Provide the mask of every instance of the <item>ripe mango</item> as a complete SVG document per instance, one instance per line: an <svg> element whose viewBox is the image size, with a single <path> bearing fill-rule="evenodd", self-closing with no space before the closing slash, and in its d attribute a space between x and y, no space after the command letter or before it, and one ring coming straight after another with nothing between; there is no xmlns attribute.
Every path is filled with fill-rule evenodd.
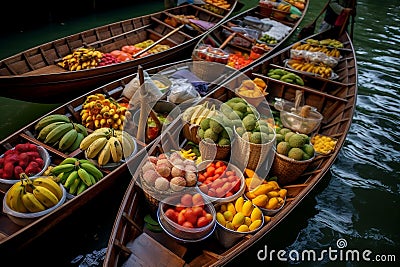
<svg viewBox="0 0 400 267"><path fill-rule="evenodd" d="M261 209L257 207L255 207L252 212L250 217L252 222L257 221L255 220L259 220L261 219L263 215Z"/></svg>
<svg viewBox="0 0 400 267"><path fill-rule="evenodd" d="M246 215L245 220L245 224L244 222L245 225L250 226L252 222L250 217L247 217Z"/></svg>
<svg viewBox="0 0 400 267"><path fill-rule="evenodd" d="M260 227L262 223L262 220L261 219L257 219L259 220L255 220L254 223L253 221L249 227L249 230L252 231Z"/></svg>
<svg viewBox="0 0 400 267"><path fill-rule="evenodd" d="M280 189L278 193L280 194L278 195L282 198L285 198L287 194L287 189Z"/></svg>
<svg viewBox="0 0 400 267"><path fill-rule="evenodd" d="M262 184L258 186L252 190L250 192L257 196L264 194L266 194L271 191L275 189L274 188L272 185L266 184Z"/></svg>
<svg viewBox="0 0 400 267"><path fill-rule="evenodd" d="M279 197L279 192L277 191L271 191L267 193L267 196L270 198L275 197Z"/></svg>
<svg viewBox="0 0 400 267"><path fill-rule="evenodd" d="M241 211L244 216L250 216L254 206L253 205L252 201L248 200L246 200L243 205L242 210L243 211Z"/></svg>
<svg viewBox="0 0 400 267"><path fill-rule="evenodd" d="M275 209L277 208L279 203L277 198L276 197L272 197L274 198L269 199L268 204L264 207L267 209Z"/></svg>
<svg viewBox="0 0 400 267"><path fill-rule="evenodd" d="M242 208L244 203L244 199L241 195L235 202L235 208L236 212L241 212L242 210Z"/></svg>
<svg viewBox="0 0 400 267"><path fill-rule="evenodd" d="M232 224L234 227L238 227L242 225L243 223L244 225L245 217L242 212L239 212L235 214L232 220Z"/></svg>
<svg viewBox="0 0 400 267"><path fill-rule="evenodd" d="M231 202L227 204L227 211L230 211L232 214L233 217L236 213L236 209L233 203Z"/></svg>
<svg viewBox="0 0 400 267"><path fill-rule="evenodd" d="M281 188L280 187L279 185L276 181L270 180L272 181L269 181L266 183L272 186L273 186L273 190L277 190Z"/></svg>
<svg viewBox="0 0 400 267"><path fill-rule="evenodd" d="M234 225L233 227L232 222L227 222L225 226L227 228L231 230L234 230Z"/></svg>
<svg viewBox="0 0 400 267"><path fill-rule="evenodd" d="M216 214L216 218L219 223L223 226L227 225L226 224L226 221L224 216L221 212L217 212Z"/></svg>
<svg viewBox="0 0 400 267"><path fill-rule="evenodd" d="M248 232L249 231L249 227L247 225L243 224L238 227L237 232Z"/></svg>
<svg viewBox="0 0 400 267"><path fill-rule="evenodd" d="M266 195L260 195L256 197L257 198L252 199L252 203L259 207L264 207L268 202L268 196Z"/></svg>
<svg viewBox="0 0 400 267"><path fill-rule="evenodd" d="M234 215L233 215L231 211L228 210L224 212L223 215L225 219L225 221L232 221Z"/></svg>
<svg viewBox="0 0 400 267"><path fill-rule="evenodd" d="M249 191L250 192L246 192L245 194L248 199L253 199L257 196L256 195Z"/></svg>

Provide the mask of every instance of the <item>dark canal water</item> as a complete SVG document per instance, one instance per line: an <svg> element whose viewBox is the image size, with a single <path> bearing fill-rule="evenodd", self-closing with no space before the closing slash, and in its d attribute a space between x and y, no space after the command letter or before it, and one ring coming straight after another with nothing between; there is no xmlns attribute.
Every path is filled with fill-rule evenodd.
<svg viewBox="0 0 400 267"><path fill-rule="evenodd" d="M354 45L357 52L357 60L359 73L357 106L352 125L345 144L324 182L317 187L275 230L238 257L229 266L283 266L291 264L305 266L399 266L400 258L400 215L399 211L400 193L400 88L398 74L400 70L399 56L400 16L398 0L375 1L371 0L359 0L354 35ZM91 201L80 211L41 238L18 257L35 266L39 264L43 266L93 266L100 265L116 213L124 192L125 184L118 184L105 193L106 197ZM123 8L116 8L106 11L89 12L86 16L66 17L63 23L55 22L21 32L13 32L0 35L0 59L44 42L79 31L137 15L139 13L148 13L162 8L162 1L151 1L145 4L125 4ZM0 98L0 114L1 112L0 138L6 137L15 130L50 110L57 105L43 105ZM266 249L267 252L283 250L291 254L313 251L319 255L325 250L326 254L321 261L306 260L302 262L278 260L276 252L271 259L261 260L256 256ZM311 0L309 11L303 24L312 21L324 5L324 1ZM341 259L339 252L348 250L357 251L361 260L346 260L344 253ZM362 258L362 253L369 250L369 262ZM247 4L259 2L253 1L243 1ZM332 253L329 258L329 250L338 250Z"/></svg>

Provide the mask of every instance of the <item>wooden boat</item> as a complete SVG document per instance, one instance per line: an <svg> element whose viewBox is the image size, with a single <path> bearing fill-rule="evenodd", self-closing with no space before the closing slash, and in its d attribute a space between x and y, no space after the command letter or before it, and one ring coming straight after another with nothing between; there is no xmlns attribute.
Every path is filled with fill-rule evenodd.
<svg viewBox="0 0 400 267"><path fill-rule="evenodd" d="M245 72L250 79L259 78L265 81L268 85L266 98L268 105L272 105L276 98L293 101L297 91L303 92L305 103L316 108L323 116L323 120L313 134L326 135L337 139L336 147L330 154L324 155L320 154L316 156L306 170L294 181L283 186L287 191L286 203L279 212L271 216L271 220L263 225L261 229L254 233L244 235L230 247L223 247L214 235L204 240L192 243L173 238L164 232L158 233L153 232L146 228L145 215L152 212L151 203L137 181L139 176L139 171L136 172L126 192L115 220L103 266L129 266L139 262L143 265L154 266L162 262L177 266L221 266L226 264L236 257L275 228L313 189L322 180L336 159L344 143L351 124L356 105L357 89L357 67L354 48L348 34L344 34L337 38L345 45L340 49L341 57L334 70L337 75L337 79L326 79L314 74L294 70L288 67L286 61L291 55L292 45L269 57ZM296 73L305 81L303 86L297 85L268 77L268 73L270 68L276 68ZM220 86L206 97L223 101L237 95L231 91ZM320 40L333 37L329 32L312 35L308 38ZM151 155L157 155L164 146L156 143L149 151ZM175 136L182 133L171 126L165 136Z"/></svg>
<svg viewBox="0 0 400 267"><path fill-rule="evenodd" d="M309 1L305 1L302 10L297 9L300 15L293 18L289 15L289 12L280 11L273 8L266 8L261 4L236 15L224 22L204 36L199 40L192 54L193 60L205 60L210 61L223 62L235 68L243 71L247 67L256 64L277 51L287 39L291 37L303 19L308 9ZM219 56L212 57L213 53L219 53ZM211 51L207 54L205 50Z"/></svg>
<svg viewBox="0 0 400 267"><path fill-rule="evenodd" d="M102 179L90 187L81 194L72 198L67 198L66 202L56 209L45 215L24 225L17 225L3 210L0 214L0 249L1 253L14 253L29 245L46 232L52 229L59 223L88 203L88 199L94 199L104 191L125 178L127 183L131 178L126 162L114 168L109 168L101 169L104 175ZM67 157L74 157L80 159L85 159L84 152L78 149L69 153L63 152L52 146L48 145L37 139L37 132L35 132L35 125L43 118L49 115L56 114L63 114L69 117L72 122L79 123L83 123L80 114L82 109L82 105L88 96L99 93L120 103L128 103L129 99L123 93L125 89L137 74L131 74L90 91L66 103L42 116L14 133L0 142L0 155L19 144L29 142L43 147L49 154L51 160L50 165L55 166ZM147 144L143 142L137 141L137 152L135 156L142 157L142 153L145 152ZM2 204L9 185L1 182L0 187L0 195ZM146 70L148 74L154 74L170 65L167 64ZM88 129L89 134L92 131Z"/></svg>
<svg viewBox="0 0 400 267"><path fill-rule="evenodd" d="M229 0L229 9L216 7L211 4L201 5L188 4L151 14L105 25L78 33L34 47L0 61L0 96L31 102L46 103L52 103L65 102L79 96L88 91L112 81L135 72L138 65L148 68L179 60L192 51L193 47L202 35L206 33L209 27L215 27L230 15L236 6L237 2L233 0ZM116 64L112 64L104 66L71 71L58 65L62 59L80 47L88 47L93 48L103 53L109 53L115 50L121 50L122 46L138 44L147 40L155 41L153 45L169 45L167 50L157 53L147 53L139 54L133 59ZM190 21L184 20L185 27L178 21L176 25L172 23L168 24L166 20L182 15L193 16L197 19ZM149 50L144 49L141 53Z"/></svg>

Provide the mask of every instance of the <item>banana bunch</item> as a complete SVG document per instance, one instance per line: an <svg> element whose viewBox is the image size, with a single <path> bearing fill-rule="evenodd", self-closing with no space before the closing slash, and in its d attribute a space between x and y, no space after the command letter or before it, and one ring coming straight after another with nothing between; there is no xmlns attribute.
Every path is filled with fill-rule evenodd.
<svg viewBox="0 0 400 267"><path fill-rule="evenodd" d="M182 116L183 120L188 122L192 124L195 124L200 125L201 121L208 117L212 117L217 114L218 111L216 109L215 104L211 105L211 107L209 107L209 102L204 102L203 104L195 105L197 106L192 106L185 110Z"/></svg>
<svg viewBox="0 0 400 267"><path fill-rule="evenodd" d="M344 47L343 43L338 40L334 39L330 39L317 40L309 38L309 39L306 40L306 43L313 45L331 46L332 47L339 48L343 48Z"/></svg>
<svg viewBox="0 0 400 267"><path fill-rule="evenodd" d="M82 48L84 47L75 50L73 53L63 57L61 62L59 62L56 64L67 70L71 71L75 71L93 68L97 66L101 60L101 59L103 55L100 51L98 51L93 48Z"/></svg>
<svg viewBox="0 0 400 267"><path fill-rule="evenodd" d="M290 12L291 6L290 4L279 3L277 6L277 9L285 12Z"/></svg>
<svg viewBox="0 0 400 267"><path fill-rule="evenodd" d="M45 143L57 148L61 151L66 152L70 152L74 151L79 148L80 143L88 134L86 128L82 125L78 123L72 123L68 117L62 114L52 114L41 119L35 126L35 130L38 134L37 135L37 139Z"/></svg>
<svg viewBox="0 0 400 267"><path fill-rule="evenodd" d="M133 46L144 49L153 44L154 42L153 40L149 39L144 41L143 41L139 43L137 43Z"/></svg>
<svg viewBox="0 0 400 267"><path fill-rule="evenodd" d="M336 48L330 49L327 47L323 45L316 45L308 43L301 44L299 41L292 46L292 49L299 50L305 50L311 52L321 52L327 55L327 56L339 58L340 56L340 51Z"/></svg>
<svg viewBox="0 0 400 267"><path fill-rule="evenodd" d="M302 78L296 74L293 73L282 69L270 69L267 75L268 75L268 77L286 82L299 85L302 86L304 85L304 82Z"/></svg>
<svg viewBox="0 0 400 267"><path fill-rule="evenodd" d="M123 158L127 158L135 151L136 145L132 137L126 131L116 130L112 128L100 128L97 129L82 140L80 147L81 150L85 151L87 158L93 159L97 157L97 161L99 166L103 166L110 162L119 163Z"/></svg>
<svg viewBox="0 0 400 267"><path fill-rule="evenodd" d="M50 171L52 175L56 176L57 181L61 183L67 189L70 194L74 195L78 195L85 191L85 190L99 181L103 178L103 174L94 164L89 161L85 159L79 159L71 157L65 159L58 165L52 168Z"/></svg>
<svg viewBox="0 0 400 267"><path fill-rule="evenodd" d="M290 60L288 63L290 67L296 70L302 71L305 72L309 72L318 75L323 78L330 79L332 76L333 71L332 68L322 63L317 63L309 62L294 60Z"/></svg>
<svg viewBox="0 0 400 267"><path fill-rule="evenodd" d="M103 94L93 94L88 96L82 106L82 110L80 113L83 125L88 128L93 130L98 129L104 127L110 127L116 129L122 130L125 118L125 114L127 110L127 107L121 105L117 102L115 100L106 98Z"/></svg>
<svg viewBox="0 0 400 267"><path fill-rule="evenodd" d="M196 160L197 156L195 152L192 151L192 149L184 150L186 149L181 149L179 152L179 153L183 158L191 160Z"/></svg>
<svg viewBox="0 0 400 267"><path fill-rule="evenodd" d="M63 195L63 191L58 183L54 181L51 176L42 176L31 180L25 173L21 173L21 180L14 184L8 191L6 197L6 204L13 210L17 212L25 213L34 212L38 212L43 211L54 206L61 200Z"/></svg>

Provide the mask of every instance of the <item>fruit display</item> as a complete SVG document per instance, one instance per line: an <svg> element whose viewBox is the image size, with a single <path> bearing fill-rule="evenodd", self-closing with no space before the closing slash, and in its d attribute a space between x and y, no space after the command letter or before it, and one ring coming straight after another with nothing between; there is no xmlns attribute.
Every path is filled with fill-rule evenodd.
<svg viewBox="0 0 400 267"><path fill-rule="evenodd" d="M220 146L226 146L231 144L231 139L233 139L233 132L231 127L225 123L227 121L223 119L226 117L219 113L218 115L211 116L206 118L201 121L200 126L198 130L198 134L199 138L207 142L218 144Z"/></svg>
<svg viewBox="0 0 400 267"><path fill-rule="evenodd" d="M342 48L344 47L343 42L342 44L339 40L333 39L329 39L331 38L321 40L317 40L309 38L309 39L306 40L306 43L313 45L320 46L328 46L338 48Z"/></svg>
<svg viewBox="0 0 400 267"><path fill-rule="evenodd" d="M93 130L98 129L104 127L110 127L116 129L122 130L125 118L125 114L127 107L122 105L114 100L107 98L102 94L98 93L87 96L86 100L82 105L82 111L80 112L82 123L85 127Z"/></svg>
<svg viewBox="0 0 400 267"><path fill-rule="evenodd" d="M287 63L290 68L300 71L309 73L314 74L326 79L331 79L335 77L335 75L331 67L321 62L322 63L307 62L303 60L299 60L289 59Z"/></svg>
<svg viewBox="0 0 400 267"><path fill-rule="evenodd" d="M340 52L336 47L332 49L331 49L324 45L315 45L308 43L304 43L298 42L294 44L293 44L291 49L294 50L303 50L311 52L320 52L325 54L328 56L338 58L340 57Z"/></svg>
<svg viewBox="0 0 400 267"><path fill-rule="evenodd" d="M199 125L202 121L203 120L208 117L212 117L217 114L217 112L215 104L209 104L211 103L207 101L202 104L192 106L186 109L183 113L182 117L183 121L190 122L188 123Z"/></svg>
<svg viewBox="0 0 400 267"><path fill-rule="evenodd" d="M271 45L274 45L278 43L278 39L277 41L276 38L273 37L268 34L263 34L258 40L261 42Z"/></svg>
<svg viewBox="0 0 400 267"><path fill-rule="evenodd" d="M121 62L131 60L135 58L134 55L141 51L149 46L154 44L154 40L149 39L133 45L128 45L122 46L120 50L117 49L110 52L109 54ZM152 54L158 53L169 49L170 47L171 46L167 45L158 44L151 48L147 51L137 56L139 58Z"/></svg>
<svg viewBox="0 0 400 267"><path fill-rule="evenodd" d="M285 1L293 6L294 6L300 10L304 10L306 2L306 0L285 0Z"/></svg>
<svg viewBox="0 0 400 267"><path fill-rule="evenodd" d="M52 114L41 119L35 126L35 130L38 134L37 135L37 139L44 142L44 143L55 147L59 150L65 152L71 152L79 148L80 143L87 134L87 129L81 124L72 122L68 117L62 114Z"/></svg>
<svg viewBox="0 0 400 267"><path fill-rule="evenodd" d="M42 158L37 145L27 142L28 143L18 144L13 148L6 151L0 158L0 178L5 179L15 180L19 180L22 173L24 173L30 176L37 175L42 171L46 164L46 159Z"/></svg>
<svg viewBox="0 0 400 267"><path fill-rule="evenodd" d="M288 157L298 161L307 160L313 157L315 152L313 147L310 143L310 138L308 135L296 133L287 128L283 128L277 131L276 137L277 141L276 152L280 154Z"/></svg>
<svg viewBox="0 0 400 267"><path fill-rule="evenodd" d="M103 56L100 61L98 65L99 66L105 66L121 62L118 58L114 56L110 53L104 53Z"/></svg>
<svg viewBox="0 0 400 267"><path fill-rule="evenodd" d="M199 48L194 51L194 55L196 56L200 59L211 62L215 62L223 64L227 64L228 62L229 57L229 53L225 52L223 49L217 48L207 45L202 45L204 46L199 46Z"/></svg>
<svg viewBox="0 0 400 267"><path fill-rule="evenodd" d="M277 68L273 68L269 70L267 76L271 78L283 81L289 83L296 84L302 86L304 85L304 82L302 78L298 75L289 71Z"/></svg>
<svg viewBox="0 0 400 267"><path fill-rule="evenodd" d="M205 227L213 221L213 215L204 208L204 200L202 196L198 193L193 194L186 193L181 196L179 202L175 205L166 205L164 212L164 214L167 218L183 227L190 228L198 228Z"/></svg>
<svg viewBox="0 0 400 267"><path fill-rule="evenodd" d="M111 162L118 163L132 155L132 154L136 149L136 144L132 136L128 133L124 131L118 130L111 128L104 127L97 129L84 138L80 144L80 149L85 152L85 156L89 159L96 160L97 163L101 168Z"/></svg>
<svg viewBox="0 0 400 267"><path fill-rule="evenodd" d="M59 164L51 168L50 173L56 177L57 181L61 183L68 191L71 195L78 195L85 191L86 189L95 184L103 178L103 173L91 162L87 160L70 157L65 159Z"/></svg>
<svg viewBox="0 0 400 267"><path fill-rule="evenodd" d="M284 204L287 193L287 190L280 187L276 180L272 180L268 181L259 177L255 172L246 168L245 173L247 174L248 178L245 179L246 185L245 196L255 205L263 210L277 210L281 208ZM273 215L267 211L265 213Z"/></svg>
<svg viewBox="0 0 400 267"><path fill-rule="evenodd" d="M243 126L238 127L235 129L237 134L242 138L248 142L255 144L263 144L271 142L275 139L275 132L273 128L269 126L265 120L256 120L253 114L248 114L243 120Z"/></svg>
<svg viewBox="0 0 400 267"><path fill-rule="evenodd" d="M240 52L241 51L237 51L237 52L229 54L229 56L227 64L229 66L236 69L240 69L248 65L254 61L252 58L250 58L249 54Z"/></svg>
<svg viewBox="0 0 400 267"><path fill-rule="evenodd" d="M248 115L252 115L256 118L258 119L259 118L259 114L255 108L255 107L250 104L245 100L239 97L234 97L221 104L220 109L220 111L224 114L227 119L224 120L224 122L231 125L232 127L235 126L239 127L242 126L242 120Z"/></svg>
<svg viewBox="0 0 400 267"><path fill-rule="evenodd" d="M242 195L234 201L222 204L216 207L216 219L219 224L224 227L230 230L240 232L249 232L254 231L261 228L264 222L263 214L261 210L253 204L250 200L246 200Z"/></svg>
<svg viewBox="0 0 400 267"><path fill-rule="evenodd" d="M242 188L244 189L243 184L241 184L245 182L241 179L241 174L233 165L229 165L223 161L213 161L211 162L205 161L198 166L200 170L198 173L198 186L201 192L214 201L224 199L229 199L240 193Z"/></svg>
<svg viewBox="0 0 400 267"><path fill-rule="evenodd" d="M267 87L266 83L263 80L259 78L255 78L254 80L244 80L241 85L237 90L238 93L243 96L248 97L259 97L267 95L265 91Z"/></svg>
<svg viewBox="0 0 400 267"><path fill-rule="evenodd" d="M169 192L178 192L183 190L187 187L192 187L196 185L197 181L197 177L196 173L197 169L194 161L183 158L178 151L173 151L170 155L163 153L157 156L150 156L146 162L143 165L141 169L143 182L147 186L161 194Z"/></svg>
<svg viewBox="0 0 400 267"><path fill-rule="evenodd" d="M315 150L316 153L322 154L326 155L330 153L334 150L338 140L332 137L318 134L311 138L310 142L313 146Z"/></svg>
<svg viewBox="0 0 400 267"><path fill-rule="evenodd" d="M17 212L24 213L34 213L42 211L57 205L63 196L63 191L59 184L52 179L52 177L39 177L31 180L25 173L21 173L21 180L16 183L7 191L6 198L6 203L8 207Z"/></svg>
<svg viewBox="0 0 400 267"><path fill-rule="evenodd" d="M72 54L67 55L62 58L62 61L57 63L57 65L61 66L63 68L71 71L75 71L87 69L94 68L99 64L103 55L101 52L93 48L82 48L84 47L76 49Z"/></svg>

